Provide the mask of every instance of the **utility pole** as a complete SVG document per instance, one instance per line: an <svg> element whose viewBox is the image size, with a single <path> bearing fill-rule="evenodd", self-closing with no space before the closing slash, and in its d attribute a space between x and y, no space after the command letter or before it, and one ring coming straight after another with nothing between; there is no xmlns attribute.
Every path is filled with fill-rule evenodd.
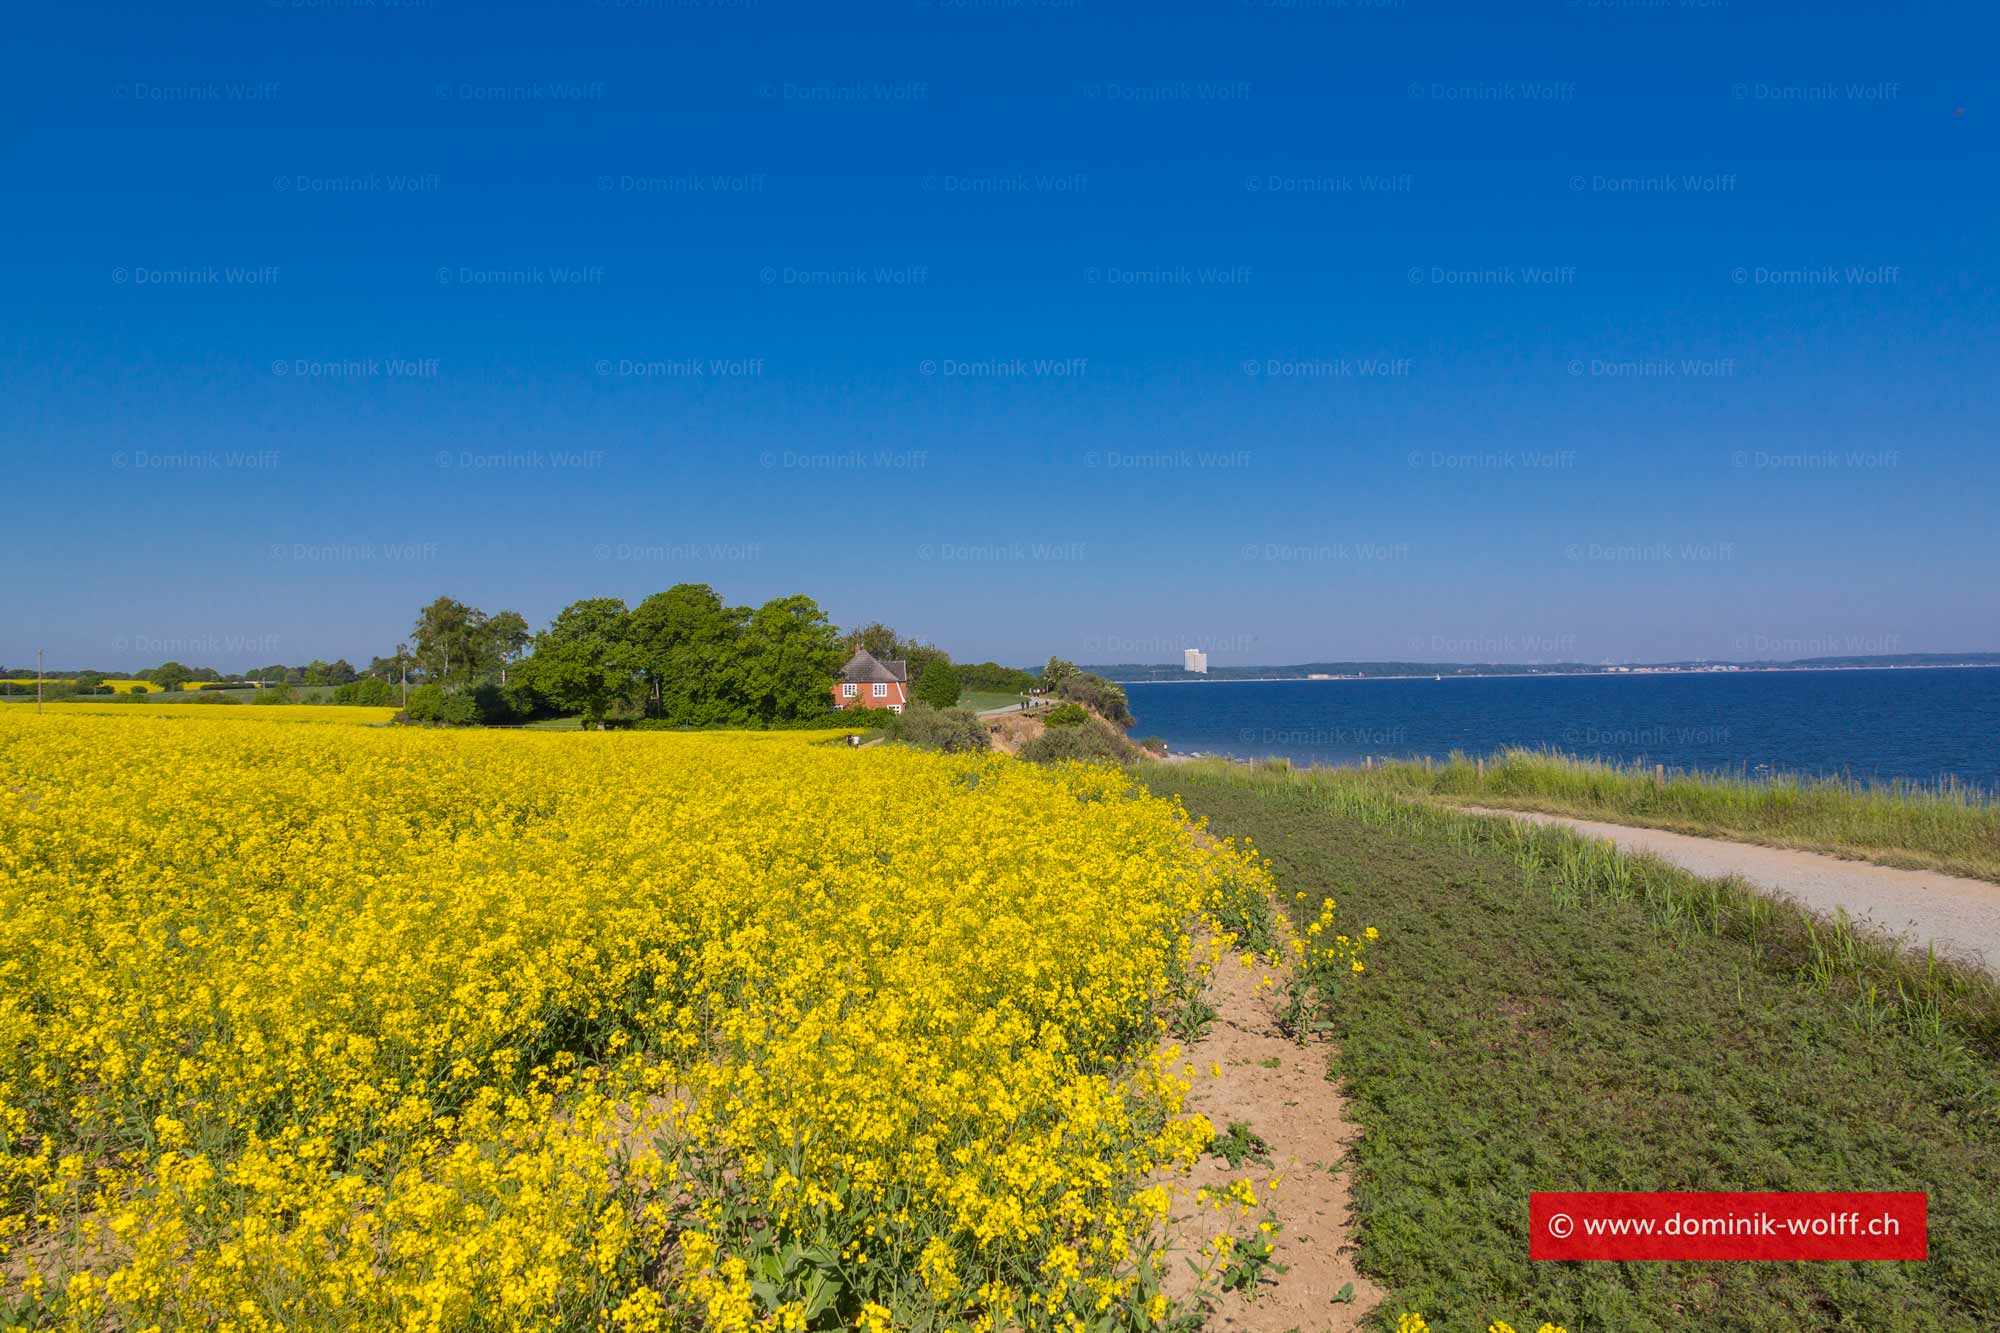
<svg viewBox="0 0 2000 1333"><path fill-rule="evenodd" d="M41 714L43 707L43 695L44 689L43 678L44 674L43 659L43 650L38 647L37 654L37 713Z"/></svg>
<svg viewBox="0 0 2000 1333"><path fill-rule="evenodd" d="M397 646L398 663L401 680L402 707L407 708L407 643L399 642Z"/></svg>

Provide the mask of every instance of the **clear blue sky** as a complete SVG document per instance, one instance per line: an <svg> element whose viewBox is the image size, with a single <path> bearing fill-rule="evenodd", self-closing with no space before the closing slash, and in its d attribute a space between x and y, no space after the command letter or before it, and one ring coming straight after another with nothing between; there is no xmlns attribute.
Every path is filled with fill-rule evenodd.
<svg viewBox="0 0 2000 1333"><path fill-rule="evenodd" d="M144 667L167 657L226 668L385 652L440 592L542 624L567 601L707 580L737 603L806 591L844 625L879 618L975 659L1178 660L1181 644L1207 645L1216 664L1333 658L1624 659L2000 648L1994 20L1977 4L1325 3L602 3L543 7L275 1L271 3L29 6L10 15L4 323L0 328L8 562L0 663Z"/></svg>

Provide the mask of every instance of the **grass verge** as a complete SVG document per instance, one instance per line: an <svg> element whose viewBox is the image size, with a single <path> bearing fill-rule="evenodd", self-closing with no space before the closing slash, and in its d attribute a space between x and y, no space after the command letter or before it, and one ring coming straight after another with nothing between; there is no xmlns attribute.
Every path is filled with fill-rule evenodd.
<svg viewBox="0 0 2000 1333"><path fill-rule="evenodd" d="M1658 783L1651 767L1619 766L1543 752L1514 750L1481 761L1458 756L1439 766L1397 761L1355 772L1357 779L1392 793L1602 819L1614 822L1823 852L1895 866L1935 870L2000 882L2000 803L1958 784L1873 787L1837 779L1786 777L1760 779L1703 773L1673 773Z"/></svg>
<svg viewBox="0 0 2000 1333"><path fill-rule="evenodd" d="M1459 816L1346 774L1199 763L1141 769L1154 792L1177 794L1218 833L1254 837L1303 917L1336 896L1343 922L1380 927L1367 985L1349 988L1333 1018L1340 1053L1335 1066L1363 1132L1352 1160L1360 1266L1395 1293L1373 1320L1388 1329L1400 1310L1421 1310L1440 1333L1552 1321L1581 1330L1990 1330L2000 1310L2000 1006L1992 979L1928 964L1750 893L1552 830ZM1930 1259L1923 1263L1529 1263L1526 1204L1533 1189L1790 1190L1917 1189L1930 1194Z"/></svg>

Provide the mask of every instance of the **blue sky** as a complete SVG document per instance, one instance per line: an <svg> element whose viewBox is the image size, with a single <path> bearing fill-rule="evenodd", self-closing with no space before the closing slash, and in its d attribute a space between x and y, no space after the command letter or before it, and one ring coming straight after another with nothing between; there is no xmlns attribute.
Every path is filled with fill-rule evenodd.
<svg viewBox="0 0 2000 1333"><path fill-rule="evenodd" d="M6 318L0 332L10 560L0 662L139 667L170 657L228 668L385 652L438 593L545 621L567 601L707 580L737 603L806 591L843 624L880 618L974 659L1169 660L1204 644L1217 664L1354 658L1605 659L1998 649L1994 23L1974 5L1111 3L408 5L278 0L272 4L32 7L17 14L7 100Z"/></svg>

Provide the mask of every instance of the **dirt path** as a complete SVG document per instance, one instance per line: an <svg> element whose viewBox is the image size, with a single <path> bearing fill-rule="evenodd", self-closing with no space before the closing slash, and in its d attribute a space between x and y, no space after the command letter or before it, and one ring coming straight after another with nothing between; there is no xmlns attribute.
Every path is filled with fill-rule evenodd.
<svg viewBox="0 0 2000 1333"><path fill-rule="evenodd" d="M1268 1270L1254 1290L1224 1294L1205 1327L1252 1333L1347 1333L1384 1295L1354 1270L1348 1239L1349 1186L1339 1162L1358 1131L1346 1118L1344 1099L1327 1077L1328 1050L1322 1042L1302 1047L1279 1033L1273 1004L1278 990L1261 986L1263 979L1281 980L1273 968L1241 966L1239 956L1226 955L1216 967L1208 998L1219 1014L1202 1039L1184 1046L1184 1060L1194 1068L1191 1108L1208 1116L1221 1136L1233 1122L1244 1122L1267 1146L1268 1160L1231 1169L1222 1158L1206 1155L1189 1176L1177 1179L1170 1213L1177 1250L1168 1290L1184 1296L1194 1282L1180 1256L1197 1250L1215 1234L1215 1213L1194 1198L1197 1190L1223 1188L1232 1180L1252 1177L1260 1205L1267 1205L1281 1226L1275 1259L1288 1267L1282 1275ZM1333 1298L1351 1282L1351 1300L1336 1304Z"/></svg>
<svg viewBox="0 0 2000 1333"><path fill-rule="evenodd" d="M1761 889L1780 893L1826 915L1843 908L1858 923L1910 941L1919 949L1935 944L1939 954L1976 962L2000 972L2000 885L1931 871L1887 867L1810 852L1763 846L1548 814L1461 805L1469 813L1516 818L1540 824L1561 824L1584 834L1616 843L1623 850L1649 852L1705 878L1736 876Z"/></svg>

